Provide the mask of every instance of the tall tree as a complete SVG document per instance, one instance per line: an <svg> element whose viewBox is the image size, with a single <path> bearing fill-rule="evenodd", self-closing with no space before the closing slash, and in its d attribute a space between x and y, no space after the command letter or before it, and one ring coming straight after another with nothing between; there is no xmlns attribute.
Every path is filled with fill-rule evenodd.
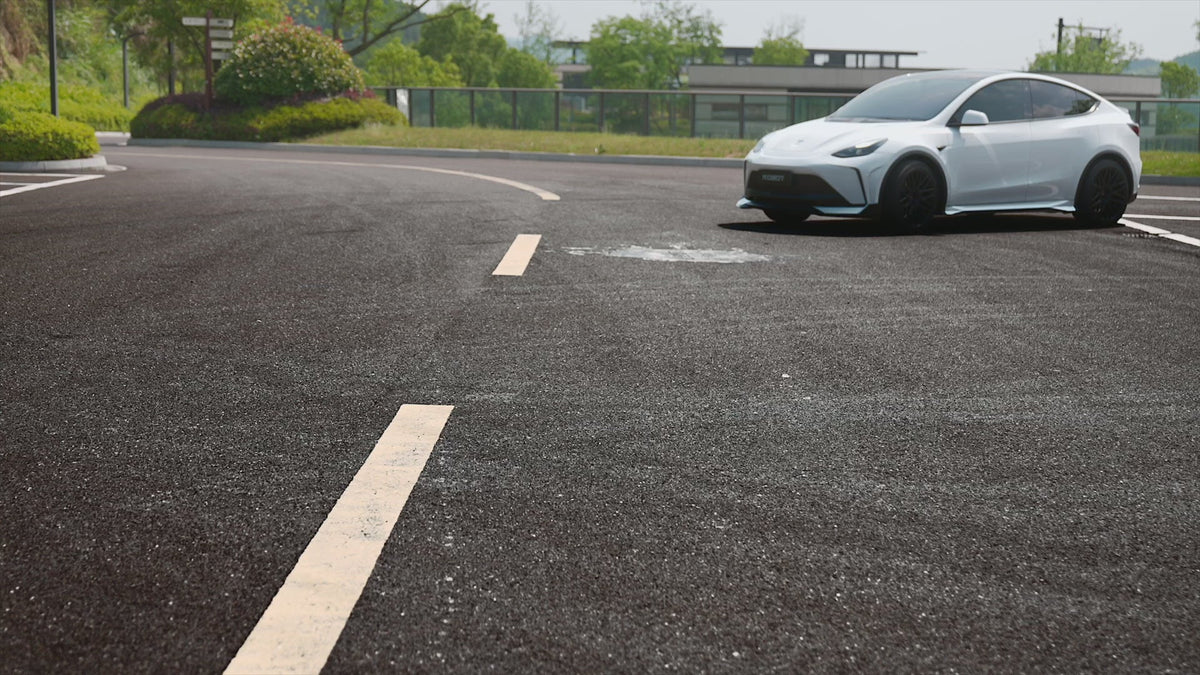
<svg viewBox="0 0 1200 675"><path fill-rule="evenodd" d="M700 12L692 5L676 1L657 0L645 3L648 10L640 19L629 16L605 18L593 25L587 51L593 84L601 87L658 89L683 87L685 70L688 64L719 63L722 57L721 27L708 11Z"/></svg>
<svg viewBox="0 0 1200 675"><path fill-rule="evenodd" d="M470 12L474 5L459 3L434 15L426 15L423 11L433 0L418 0L414 2L398 2L394 0L308 0L316 5L317 14L324 17L329 23L331 37L342 42L345 49L352 56L359 55L377 44L417 26L422 26L429 22L444 19L460 12Z"/></svg>
<svg viewBox="0 0 1200 675"><path fill-rule="evenodd" d="M552 65L557 65L556 51L553 45L555 38L563 32L562 24L557 15L551 10L533 0L526 0L524 15L515 15L520 50L537 58L545 63Z"/></svg>
<svg viewBox="0 0 1200 675"><path fill-rule="evenodd" d="M1184 64L1168 61L1161 64L1160 76L1163 96L1169 98L1188 98L1200 91L1200 74L1196 69Z"/></svg>
<svg viewBox="0 0 1200 675"><path fill-rule="evenodd" d="M1057 45L1055 50L1037 53L1029 67L1029 71L1117 74L1123 72L1130 62L1141 54L1141 47L1135 43L1124 43L1120 41L1121 33L1119 29L1108 31L1100 38L1090 34L1084 26L1081 24L1070 29L1073 35L1064 35L1060 51Z"/></svg>
<svg viewBox="0 0 1200 675"><path fill-rule="evenodd" d="M420 53L443 63L453 63L459 70L466 85L474 87L545 87L553 85L553 75L548 65L530 56L508 46L507 40L498 32L498 27L492 14L480 16L472 5L456 3L446 7L424 27L417 48Z"/></svg>
<svg viewBox="0 0 1200 675"><path fill-rule="evenodd" d="M802 43L800 38L803 28L803 21L796 20L786 22L780 26L774 26L768 29L761 42L755 49L753 56L753 64L760 65L802 66L807 60L809 53Z"/></svg>
<svg viewBox="0 0 1200 675"><path fill-rule="evenodd" d="M374 86L441 87L460 87L464 85L457 66L451 62L443 64L427 56L423 56L415 49L404 44L399 40L393 39L370 53L364 70L368 85Z"/></svg>

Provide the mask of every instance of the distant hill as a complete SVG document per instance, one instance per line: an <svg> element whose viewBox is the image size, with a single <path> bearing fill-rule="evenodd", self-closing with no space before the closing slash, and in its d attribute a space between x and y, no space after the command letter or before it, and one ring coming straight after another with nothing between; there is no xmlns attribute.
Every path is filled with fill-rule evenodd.
<svg viewBox="0 0 1200 675"><path fill-rule="evenodd" d="M1134 59L1125 69L1124 74L1135 75L1159 75L1160 61L1153 59ZM1200 72L1200 49L1193 52L1176 57L1172 61L1189 66Z"/></svg>

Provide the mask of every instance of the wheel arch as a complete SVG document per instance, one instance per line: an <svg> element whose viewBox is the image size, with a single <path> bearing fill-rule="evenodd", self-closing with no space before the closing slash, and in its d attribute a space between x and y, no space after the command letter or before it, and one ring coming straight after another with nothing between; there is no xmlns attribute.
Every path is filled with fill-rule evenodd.
<svg viewBox="0 0 1200 675"><path fill-rule="evenodd" d="M912 160L919 161L927 165L934 175L938 183L938 202L937 213L944 215L948 198L948 183L944 168L939 160L930 153L919 150L911 150L899 156L892 162L879 186L876 202L881 203L884 194L889 184L894 178L899 168L906 162Z"/></svg>
<svg viewBox="0 0 1200 675"><path fill-rule="evenodd" d="M1117 152L1110 150L1099 153L1093 157L1085 166L1078 178L1076 189L1072 202L1078 209L1079 197L1089 173L1096 164L1106 159L1114 161L1123 171L1130 187L1130 194L1131 200L1136 194L1136 185L1133 178L1133 171L1126 158Z"/></svg>

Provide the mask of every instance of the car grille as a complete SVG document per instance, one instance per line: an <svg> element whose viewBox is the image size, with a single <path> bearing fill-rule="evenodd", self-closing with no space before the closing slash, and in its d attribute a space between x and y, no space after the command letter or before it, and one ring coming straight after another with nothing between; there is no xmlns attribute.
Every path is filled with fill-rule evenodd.
<svg viewBox="0 0 1200 675"><path fill-rule="evenodd" d="M775 199L822 206L849 206L849 202L824 180L818 176L775 170L755 170L750 173L746 187L746 196L751 199L760 200Z"/></svg>

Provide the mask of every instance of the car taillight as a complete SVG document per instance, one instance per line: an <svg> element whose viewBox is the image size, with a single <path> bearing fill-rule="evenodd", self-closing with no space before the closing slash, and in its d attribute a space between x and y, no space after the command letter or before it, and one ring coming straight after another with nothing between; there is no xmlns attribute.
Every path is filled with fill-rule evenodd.
<svg viewBox="0 0 1200 675"><path fill-rule="evenodd" d="M1129 127L1136 135L1140 137L1140 125L1134 122L1127 123Z"/></svg>

